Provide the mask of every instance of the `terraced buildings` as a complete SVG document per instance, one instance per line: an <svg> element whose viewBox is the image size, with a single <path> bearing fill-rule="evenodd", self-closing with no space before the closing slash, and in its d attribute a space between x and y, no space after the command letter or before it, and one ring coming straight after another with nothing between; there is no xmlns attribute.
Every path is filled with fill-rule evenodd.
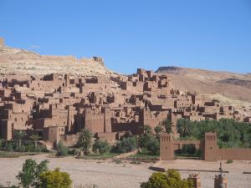
<svg viewBox="0 0 251 188"><path fill-rule="evenodd" d="M16 130L23 130L29 133L36 132L48 143L55 143L61 141L66 145L70 146L75 144L78 138L78 132L85 127L94 133L95 137L106 140L112 143L127 133L138 134L142 133L145 125L148 125L153 128L157 126L167 119L171 121L174 134L177 138L176 123L179 118L187 118L191 120L217 119L224 118L231 118L241 121L250 120L232 106L222 106L218 101L205 99L198 95L173 89L172 83L166 75L138 69L136 74L127 76L115 74L108 76L101 75L95 76L87 76L64 74L30 75L28 74L6 74L1 76L0 85L0 134L2 138L9 140L13 138L13 132ZM93 61L100 61L99 58L94 57Z"/></svg>

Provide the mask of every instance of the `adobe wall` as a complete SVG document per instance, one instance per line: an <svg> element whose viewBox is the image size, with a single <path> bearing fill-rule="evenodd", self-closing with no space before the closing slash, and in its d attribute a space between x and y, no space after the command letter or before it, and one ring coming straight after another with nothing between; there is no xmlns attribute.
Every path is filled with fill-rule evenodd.
<svg viewBox="0 0 251 188"><path fill-rule="evenodd" d="M220 159L227 160L251 160L251 149L243 148L230 148L232 149L226 148L228 149L219 149L219 155L218 160L222 160Z"/></svg>
<svg viewBox="0 0 251 188"><path fill-rule="evenodd" d="M68 147L75 146L77 144L79 137L80 134L71 134L69 135L64 135L60 136L60 140L63 144L64 145Z"/></svg>
<svg viewBox="0 0 251 188"><path fill-rule="evenodd" d="M175 158L173 144L173 140L171 135L166 133L165 133L161 135L160 140L160 160L174 160Z"/></svg>
<svg viewBox="0 0 251 188"><path fill-rule="evenodd" d="M200 149L201 147L201 141L197 140L191 140L193 141L187 140L182 140L178 141L174 141L173 144L173 149L176 150L182 149L183 145L190 145L190 144L195 146L196 149Z"/></svg>
<svg viewBox="0 0 251 188"><path fill-rule="evenodd" d="M217 137L216 133L214 133L208 132L210 133L205 133L205 138L203 143L204 147L203 150L204 148L203 156L204 160L209 161L217 161L219 154L219 149L217 143Z"/></svg>
<svg viewBox="0 0 251 188"><path fill-rule="evenodd" d="M162 134L160 138L160 159L163 160L174 160L175 158L174 151L178 149L181 149L183 145L188 144L193 144L198 149L200 148L203 154L202 159L206 160L207 161L228 160L251 160L251 149L243 148L235 148L219 149L218 145L217 144L217 137L216 133L208 132L209 133L205 133L205 139L200 141L175 141L173 140L171 135L166 133Z"/></svg>
<svg viewBox="0 0 251 188"><path fill-rule="evenodd" d="M0 123L0 136L5 139L7 140L11 140L12 138L14 124L11 122L7 120L1 120Z"/></svg>
<svg viewBox="0 0 251 188"><path fill-rule="evenodd" d="M91 131L91 132L95 134L96 133L104 132L105 122L104 113L93 111L90 109L86 109L85 114L85 128L86 128Z"/></svg>
<svg viewBox="0 0 251 188"><path fill-rule="evenodd" d="M113 132L109 133L98 133L98 135L97 135L99 139L106 141L111 144L114 144L116 141L116 133L111 133Z"/></svg>
<svg viewBox="0 0 251 188"><path fill-rule="evenodd" d="M147 125L151 127L153 129L160 124L165 120L166 120L168 113L169 112L163 111L165 112L158 111L160 112L156 111L151 111L143 109L143 125Z"/></svg>

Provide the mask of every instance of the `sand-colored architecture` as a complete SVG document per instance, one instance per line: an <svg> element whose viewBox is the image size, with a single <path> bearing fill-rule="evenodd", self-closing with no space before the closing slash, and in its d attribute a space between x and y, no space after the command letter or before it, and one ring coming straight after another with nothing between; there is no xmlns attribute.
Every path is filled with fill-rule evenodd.
<svg viewBox="0 0 251 188"><path fill-rule="evenodd" d="M31 75L12 74L2 75L0 78L0 136L5 139L12 140L14 130L22 130L30 134L35 132L41 136L45 142L54 143L61 141L67 146L74 145L78 138L78 132L84 128L88 129L98 138L106 140L112 143L117 139L126 134L142 134L145 125L155 128L167 119L171 120L173 132L175 137L179 136L176 131L176 123L179 118L186 118L192 120L197 120L229 118L235 119L239 121L245 121L246 117L232 106L222 106L217 100L210 100L203 98L199 95L173 89L172 83L167 75L159 74L141 69L137 69L137 73L126 76L120 75L100 76L85 76L65 74ZM102 58L94 57L94 61L102 61ZM222 153L222 156L229 154L227 150Z"/></svg>
<svg viewBox="0 0 251 188"><path fill-rule="evenodd" d="M160 159L163 160L172 160L176 159L174 154L175 150L181 149L183 145L187 144L191 144L195 146L196 149L200 149L202 153L202 159L206 160L207 161L228 160L251 160L251 149L245 148L219 148L217 142L217 137L216 133L210 132L206 133L205 132L205 137L204 139L200 141L196 141L192 140L193 141L185 140L186 141L180 140L174 140L172 135L166 133L161 135L160 142Z"/></svg>

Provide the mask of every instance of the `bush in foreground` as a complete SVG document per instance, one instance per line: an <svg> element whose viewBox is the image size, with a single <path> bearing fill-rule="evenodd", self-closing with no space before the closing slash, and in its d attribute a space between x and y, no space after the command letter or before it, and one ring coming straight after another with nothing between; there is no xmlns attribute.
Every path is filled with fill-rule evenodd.
<svg viewBox="0 0 251 188"><path fill-rule="evenodd" d="M151 174L153 175L149 178L148 182L145 182L141 184L141 188L193 188L193 182L190 181L185 179L182 180L179 172L178 172L174 170L168 170L168 172L166 173L161 173L159 172Z"/></svg>
<svg viewBox="0 0 251 188"><path fill-rule="evenodd" d="M27 159L23 165L22 170L23 171L20 171L17 177L17 178L20 182L20 185L22 185L22 187L27 188L32 187L30 186L37 187L39 183L39 175L48 170L48 165L47 167L48 161L46 160L43 161L38 164L35 160L29 159Z"/></svg>
<svg viewBox="0 0 251 188"><path fill-rule="evenodd" d="M52 171L47 171L41 174L39 178L40 180L40 187L47 188L70 188L72 183L72 179L71 181L69 174L65 172L62 172L58 169L56 169Z"/></svg>

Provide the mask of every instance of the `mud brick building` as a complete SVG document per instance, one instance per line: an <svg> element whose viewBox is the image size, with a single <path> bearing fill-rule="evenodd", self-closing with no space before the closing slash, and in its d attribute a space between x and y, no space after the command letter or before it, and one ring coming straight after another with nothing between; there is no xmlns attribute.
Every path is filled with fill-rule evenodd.
<svg viewBox="0 0 251 188"><path fill-rule="evenodd" d="M89 129L98 138L107 140L111 143L125 134L129 133L134 134L142 134L145 124L153 128L161 124L164 120L169 119L172 124L172 128L176 138L179 136L176 132L176 123L179 118L185 118L198 121L208 119L232 118L241 121L250 122L250 117L245 117L231 106L222 106L217 100L208 100L198 95L173 89L172 83L168 76L159 74L141 69L138 69L136 73L128 76L119 75L103 76L99 75L95 76L85 76L65 74L31 75L19 75L11 74L0 77L0 136L5 139L12 140L14 130L20 130L36 132L42 137L45 142L54 143L61 141L68 145L74 145L78 137L79 131L84 128ZM94 56L93 61L104 61ZM228 155L228 151L222 151L222 156Z"/></svg>
<svg viewBox="0 0 251 188"><path fill-rule="evenodd" d="M251 160L251 149L245 148L228 148L220 149L217 144L217 137L216 133L210 132L206 133L205 134L205 138L202 140L197 140L199 141L194 140L188 141L190 140L175 140L171 134L167 134L167 133L161 135L160 142L160 159L163 160L172 160L176 159L174 154L175 150L181 149L183 145L190 145L190 144L194 145L196 149L200 149L202 152L202 159L206 160L207 161L228 160Z"/></svg>

